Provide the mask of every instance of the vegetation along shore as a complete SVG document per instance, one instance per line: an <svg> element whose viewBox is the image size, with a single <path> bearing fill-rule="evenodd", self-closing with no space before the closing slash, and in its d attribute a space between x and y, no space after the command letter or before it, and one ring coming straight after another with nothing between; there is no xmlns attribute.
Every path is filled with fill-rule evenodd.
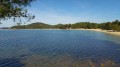
<svg viewBox="0 0 120 67"><path fill-rule="evenodd" d="M26 25L21 25L19 24L15 26L13 26L9 29L64 29L67 30L67 29L71 30L69 29L74 30L83 30L81 29L85 30L89 30L103 32L116 35L120 35L120 21L118 20L114 20L116 21L102 23L98 23L84 22L80 22L72 24L63 24L51 25L39 22L34 23Z"/></svg>

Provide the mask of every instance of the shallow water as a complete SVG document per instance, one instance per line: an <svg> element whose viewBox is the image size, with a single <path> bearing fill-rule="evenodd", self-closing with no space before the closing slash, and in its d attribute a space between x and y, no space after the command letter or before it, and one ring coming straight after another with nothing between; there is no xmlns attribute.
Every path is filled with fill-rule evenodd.
<svg viewBox="0 0 120 67"><path fill-rule="evenodd" d="M110 35L105 33L99 32L90 31L82 30L0 30L0 67L42 67L120 67L120 36Z"/></svg>

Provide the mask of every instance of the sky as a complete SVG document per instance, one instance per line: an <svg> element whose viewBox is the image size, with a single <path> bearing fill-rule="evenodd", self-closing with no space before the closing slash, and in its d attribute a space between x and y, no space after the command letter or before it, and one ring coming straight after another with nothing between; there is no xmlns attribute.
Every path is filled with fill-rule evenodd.
<svg viewBox="0 0 120 67"><path fill-rule="evenodd" d="M100 23L112 21L116 20L120 20L120 0L36 0L35 2L31 3L31 7L27 7L29 13L30 13L36 16L35 19L31 20L31 22L27 22L27 24L33 23L36 22L41 22L53 25L61 23L64 24L70 23L72 24L78 22L89 22L87 21L91 22ZM9 20L5 21L1 21L4 23L0 25L0 27L9 27L15 25L15 22L11 21L12 20Z"/></svg>

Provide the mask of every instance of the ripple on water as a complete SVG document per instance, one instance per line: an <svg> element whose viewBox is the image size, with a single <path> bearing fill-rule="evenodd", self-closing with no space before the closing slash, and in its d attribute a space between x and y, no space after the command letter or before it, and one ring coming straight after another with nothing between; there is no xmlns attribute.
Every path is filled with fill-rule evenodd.
<svg viewBox="0 0 120 67"><path fill-rule="evenodd" d="M0 31L0 54L0 67L25 67L23 66L30 67L120 67L119 62L120 64L120 44L115 41L120 41L120 38L115 36L107 35L102 33L89 31L84 31L60 30L48 31L50 30L15 30L17 31L11 30L13 31L8 30L6 31ZM3 59L1 58L7 58L9 57L16 57L15 58ZM16 59L17 56L20 59Z"/></svg>
<svg viewBox="0 0 120 67"><path fill-rule="evenodd" d="M24 64L19 61L21 60L14 58L8 58L6 59L1 59L0 62L0 67L24 67Z"/></svg>

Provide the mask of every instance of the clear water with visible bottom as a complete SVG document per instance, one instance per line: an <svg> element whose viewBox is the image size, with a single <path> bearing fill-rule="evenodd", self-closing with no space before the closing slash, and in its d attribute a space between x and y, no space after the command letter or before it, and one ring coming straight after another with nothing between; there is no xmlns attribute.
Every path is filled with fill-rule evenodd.
<svg viewBox="0 0 120 67"><path fill-rule="evenodd" d="M81 30L0 30L0 67L120 67L120 36L117 36L104 33L100 32L91 31Z"/></svg>

